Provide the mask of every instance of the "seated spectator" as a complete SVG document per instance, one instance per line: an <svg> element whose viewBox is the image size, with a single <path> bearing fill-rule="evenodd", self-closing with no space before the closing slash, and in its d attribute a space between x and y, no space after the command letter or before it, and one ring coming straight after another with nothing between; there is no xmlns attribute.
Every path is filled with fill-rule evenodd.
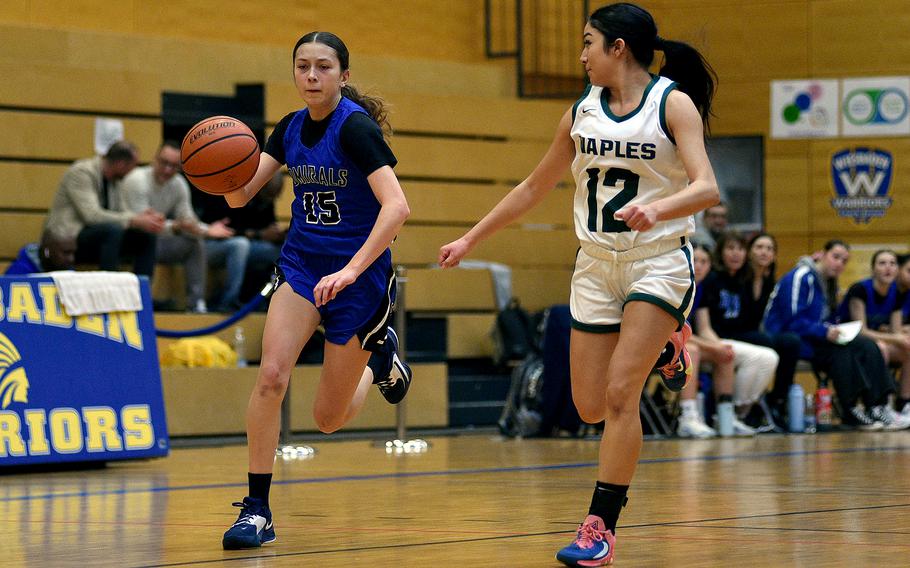
<svg viewBox="0 0 910 568"><path fill-rule="evenodd" d="M11 275L41 273L62 270L73 270L75 262L76 241L74 237L61 236L46 228L39 243L30 243L24 246L20 250L16 259L6 268L5 275Z"/></svg>
<svg viewBox="0 0 910 568"><path fill-rule="evenodd" d="M693 243L706 246L711 253L716 255L716 240L727 230L728 222L728 207L725 202L721 202L706 209L701 216L696 218L696 230L691 239Z"/></svg>
<svg viewBox="0 0 910 568"><path fill-rule="evenodd" d="M895 428L895 413L887 405L888 395L894 391L894 383L876 342L861 333L845 345L838 342L840 331L833 324L837 302L837 278L843 271L849 259L849 247L841 240L831 240L826 243L816 262L806 256L775 285L764 320L764 328L771 333L795 332L801 337L800 357L810 361L830 378L839 399L844 423L856 426L863 430L879 430L884 427Z"/></svg>
<svg viewBox="0 0 910 568"><path fill-rule="evenodd" d="M893 315L890 328L892 332L900 332L906 335L910 335L910 253L898 256L898 274L896 280L898 295L897 300L898 312ZM910 420L910 381L903 377L902 373L900 388L895 407L902 415L906 419Z"/></svg>
<svg viewBox="0 0 910 568"><path fill-rule="evenodd" d="M121 141L113 144L104 156L77 160L64 174L48 215L45 227L59 234L76 235L76 263L97 263L101 270L117 271L124 260L132 256L134 273L152 278L155 262L155 236L164 228L164 218L157 212L150 209L139 212L125 211L119 183L136 165L138 160L136 148L131 142Z"/></svg>
<svg viewBox="0 0 910 568"><path fill-rule="evenodd" d="M158 149L152 164L134 169L123 179L122 190L126 211L138 212L153 210L161 214L165 219L163 232L156 239L156 262L166 264L179 264L184 266L188 309L197 312L207 312L205 299L207 267L203 237L216 238L225 238L233 235L233 231L220 222L207 225L200 222L191 206L189 186L183 177L177 174L180 170L180 148L177 142L165 141Z"/></svg>
<svg viewBox="0 0 910 568"><path fill-rule="evenodd" d="M910 382L910 335L903 332L902 325L902 307L898 302L898 287L896 281L898 270L898 258L896 253L890 250L879 250L873 255L871 264L872 277L853 284L849 289L839 309L838 316L840 321L860 321L863 325L861 333L876 341L887 364L901 367L900 379L902 387ZM895 429L899 426L910 427L910 419L898 414L895 420ZM903 401L898 401L898 412L904 407Z"/></svg>
<svg viewBox="0 0 910 568"><path fill-rule="evenodd" d="M702 363L713 363L713 374L714 392L719 401L732 403L733 395L734 370L732 349L728 346L720 345L704 340L697 335L697 323L694 317L702 299L702 288L700 284L710 270L711 263L709 251L702 245L695 245L693 249L693 261L696 289L690 314L689 323L694 333L685 344L690 357L690 367L694 375L680 394L680 414L677 427L677 436L685 438L709 438L717 436L717 431L706 423L697 406L697 394L699 390L699 369Z"/></svg>
<svg viewBox="0 0 910 568"><path fill-rule="evenodd" d="M735 370L734 397L737 418L734 423L735 429L744 434L754 433L754 429L742 422L754 405L766 391L776 368L779 358L773 349L730 338L739 331L743 320L742 301L743 289L742 268L745 263L745 241L732 233L725 233L718 242L718 254L724 256L725 260L715 265L730 268L712 271L705 275L706 269L701 269L702 281L699 286L703 290L695 316L697 335L703 340L732 351ZM698 259L707 260L707 250L703 247L699 247ZM696 271L696 283L701 272Z"/></svg>
<svg viewBox="0 0 910 568"><path fill-rule="evenodd" d="M229 206L223 196L213 195L198 191L191 192L192 202L197 215L202 222L211 225L219 224L231 230L230 236L205 238L205 248L207 261L209 268L225 268L224 284L220 291L215 293L214 298L210 298L213 312L232 312L241 306L241 292L250 252L250 240L235 229L234 220L241 208L234 209Z"/></svg>
<svg viewBox="0 0 910 568"><path fill-rule="evenodd" d="M774 376L773 386L767 397L772 415L779 426L786 423L787 396L794 379L800 351L800 337L793 333L771 333L760 328L767 305L776 281L776 267L777 245L776 239L768 233L760 232L752 237L747 244L748 261L743 268L744 287L741 300L743 313L740 331L732 333L729 338L771 348L778 354L779 359ZM727 268L721 255L721 263Z"/></svg>

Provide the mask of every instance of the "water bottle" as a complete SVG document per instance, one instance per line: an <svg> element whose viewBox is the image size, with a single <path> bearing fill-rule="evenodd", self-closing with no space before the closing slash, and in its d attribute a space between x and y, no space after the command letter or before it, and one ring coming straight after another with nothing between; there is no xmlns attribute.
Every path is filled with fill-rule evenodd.
<svg viewBox="0 0 910 568"><path fill-rule="evenodd" d="M827 387L827 381L821 382L816 395L816 404L815 408L817 429L820 431L830 430L832 426L833 404L833 399L831 390Z"/></svg>
<svg viewBox="0 0 910 568"><path fill-rule="evenodd" d="M237 367L241 368L246 367L248 364L246 356L245 343L245 338L243 328L239 326L235 328L233 346L237 356Z"/></svg>
<svg viewBox="0 0 910 568"><path fill-rule="evenodd" d="M732 436L734 432L733 428L734 406L732 402L719 402L717 405L717 429L719 436L726 437Z"/></svg>
<svg viewBox="0 0 910 568"><path fill-rule="evenodd" d="M792 433L803 432L805 427L804 411L805 407L805 395L801 385L795 383L791 385L788 396L788 430Z"/></svg>
<svg viewBox="0 0 910 568"><path fill-rule="evenodd" d="M815 397L811 392L805 396L805 418L804 422L805 424L804 431L807 433L816 433Z"/></svg>

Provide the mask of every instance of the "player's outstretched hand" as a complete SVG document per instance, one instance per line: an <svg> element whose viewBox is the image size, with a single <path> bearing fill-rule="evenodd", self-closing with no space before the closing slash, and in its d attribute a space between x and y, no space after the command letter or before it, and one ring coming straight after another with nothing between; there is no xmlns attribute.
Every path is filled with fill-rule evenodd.
<svg viewBox="0 0 910 568"><path fill-rule="evenodd" d="M649 205L630 205L621 209L614 214L614 219L624 221L629 228L636 231L645 231L651 229L657 221L657 212Z"/></svg>
<svg viewBox="0 0 910 568"><path fill-rule="evenodd" d="M345 268L337 272L324 276L317 284L314 289L315 306L320 307L332 300L345 288L356 281L358 275L353 269Z"/></svg>
<svg viewBox="0 0 910 568"><path fill-rule="evenodd" d="M462 238L445 245L441 247L439 252L438 263L441 268L450 268L458 266L460 262L467 254L471 248L467 241Z"/></svg>

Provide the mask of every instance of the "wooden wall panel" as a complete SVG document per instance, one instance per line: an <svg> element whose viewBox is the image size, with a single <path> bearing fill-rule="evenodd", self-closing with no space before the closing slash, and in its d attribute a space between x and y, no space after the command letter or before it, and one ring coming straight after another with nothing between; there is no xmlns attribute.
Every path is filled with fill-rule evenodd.
<svg viewBox="0 0 910 568"><path fill-rule="evenodd" d="M766 160L765 181L765 215L766 227L777 235L800 233L805 234L810 228L809 209L810 197L807 188L809 181L809 170L805 155L797 156L790 157L769 156Z"/></svg>
<svg viewBox="0 0 910 568"><path fill-rule="evenodd" d="M318 29L335 31L345 41L352 52L413 57L417 54L424 58L463 61L480 61L483 57L482 0L460 0L456 2L438 2L431 0L408 0L386 3L363 0L340 2L329 0L309 0L303 3L284 0L199 2L194 0L173 0L164 5L147 2L125 2L113 4L104 0L77 0L62 2L36 0L29 2L8 2L20 6L0 7L0 22L59 29L236 43L277 45L289 51L301 34Z"/></svg>
<svg viewBox="0 0 910 568"><path fill-rule="evenodd" d="M491 357L493 353L493 345L491 333L495 322L495 314L450 314L447 318L447 355L451 358L468 358Z"/></svg>
<svg viewBox="0 0 910 568"><path fill-rule="evenodd" d="M513 270L513 295L520 299L522 306L531 311L540 310L555 304L568 304L569 300L570 284L573 271L572 268L544 269L529 268Z"/></svg>
<svg viewBox="0 0 910 568"><path fill-rule="evenodd" d="M491 277L489 270L476 270L459 268L448 270L425 268L427 269L411 269L407 271L406 299L407 311L454 311L495 310L496 306ZM400 262L399 258L393 257L394 262Z"/></svg>
<svg viewBox="0 0 910 568"><path fill-rule="evenodd" d="M548 148L548 144L541 142L498 142L478 140L438 139L399 136L393 137L390 144L399 161L395 172L400 176L429 176L447 178L517 182L527 177L536 166Z"/></svg>
<svg viewBox="0 0 910 568"><path fill-rule="evenodd" d="M2 207L9 208L47 210L50 206L55 195L60 181L69 165L19 162L0 162L0 188L2 188Z"/></svg>
<svg viewBox="0 0 910 568"><path fill-rule="evenodd" d="M425 222L456 224L466 224L465 230L477 222L511 190L512 186L494 185L452 184L427 182L406 181L402 183L412 212L408 223ZM521 218L518 224L547 224L556 225L562 228L571 227L573 223L572 208L573 190L560 188L552 190L540 204Z"/></svg>
<svg viewBox="0 0 910 568"><path fill-rule="evenodd" d="M167 414L168 430L171 436L232 435L245 433L245 414L249 395L256 381L257 368L197 369L169 368L162 369L162 383ZM409 427L443 427L448 425L448 403L447 372L445 364L411 364L415 374L419 373L420 381L414 381L408 396L408 410L406 422ZM292 373L290 394L292 403L291 423L293 431L317 431L312 416L312 407L320 370L319 366L297 366ZM365 429L390 429L395 427L395 406L386 403L376 388L371 390L362 412L346 427L350 430Z"/></svg>
<svg viewBox="0 0 910 568"><path fill-rule="evenodd" d="M0 258L9 259L14 259L23 245L40 240L46 213L20 213L0 212Z"/></svg>
<svg viewBox="0 0 910 568"><path fill-rule="evenodd" d="M574 232L570 230L548 230L542 231L510 227L500 231L495 235L482 243L470 254L469 258L506 263L514 268L531 266L540 267L567 267L572 265L578 245ZM434 264L437 260L439 247L461 236L465 230L460 227L444 227L410 226L406 225L399 238L393 245L392 250L396 262L407 264Z"/></svg>
<svg viewBox="0 0 910 568"><path fill-rule="evenodd" d="M95 117L63 114L0 111L0 132L5 133L0 139L0 155L27 158L47 158L73 160L94 155L94 125ZM126 138L137 144L141 160L146 161L150 160L161 141L161 122L157 120L123 119Z"/></svg>
<svg viewBox="0 0 910 568"><path fill-rule="evenodd" d="M161 90L160 77L155 74L127 71L103 71L58 65L26 65L5 61L0 63L0 74L4 79L0 84L0 104L30 107L48 107L56 109L87 110L134 113L157 114L161 113Z"/></svg>
<svg viewBox="0 0 910 568"><path fill-rule="evenodd" d="M848 0L809 1L810 25L808 32L812 57L810 70L813 76L825 77L854 76L910 75L910 36L907 32L910 27L910 10L905 0L882 0L875 2L855 2Z"/></svg>

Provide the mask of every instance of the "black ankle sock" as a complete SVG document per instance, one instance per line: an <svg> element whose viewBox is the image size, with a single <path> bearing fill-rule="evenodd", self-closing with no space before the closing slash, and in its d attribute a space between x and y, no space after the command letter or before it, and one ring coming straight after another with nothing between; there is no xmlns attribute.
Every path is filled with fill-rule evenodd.
<svg viewBox="0 0 910 568"><path fill-rule="evenodd" d="M267 508L269 505L269 493L272 476L272 474L262 474L248 473L249 491L249 496L263 501Z"/></svg>
<svg viewBox="0 0 910 568"><path fill-rule="evenodd" d="M376 351L372 352L367 364L373 373L373 381L374 383L388 376L391 370L392 359L391 355L392 345L390 340L386 339L385 343Z"/></svg>
<svg viewBox="0 0 910 568"><path fill-rule="evenodd" d="M628 500L626 496L629 486L627 485L618 485L597 481L589 510L589 514L598 516L602 518L608 530L612 531L615 535L618 518L621 510Z"/></svg>
<svg viewBox="0 0 910 568"><path fill-rule="evenodd" d="M718 396L718 402L722 403L727 402L732 402L733 400L733 395L731 394L721 394L719 395Z"/></svg>
<svg viewBox="0 0 910 568"><path fill-rule="evenodd" d="M375 383L388 375L390 370L390 360L387 353L383 350L373 352L370 356L367 365L373 372L373 383Z"/></svg>
<svg viewBox="0 0 910 568"><path fill-rule="evenodd" d="M895 401L896 409L897 412L901 412L906 405L910 402L910 398L897 397Z"/></svg>

